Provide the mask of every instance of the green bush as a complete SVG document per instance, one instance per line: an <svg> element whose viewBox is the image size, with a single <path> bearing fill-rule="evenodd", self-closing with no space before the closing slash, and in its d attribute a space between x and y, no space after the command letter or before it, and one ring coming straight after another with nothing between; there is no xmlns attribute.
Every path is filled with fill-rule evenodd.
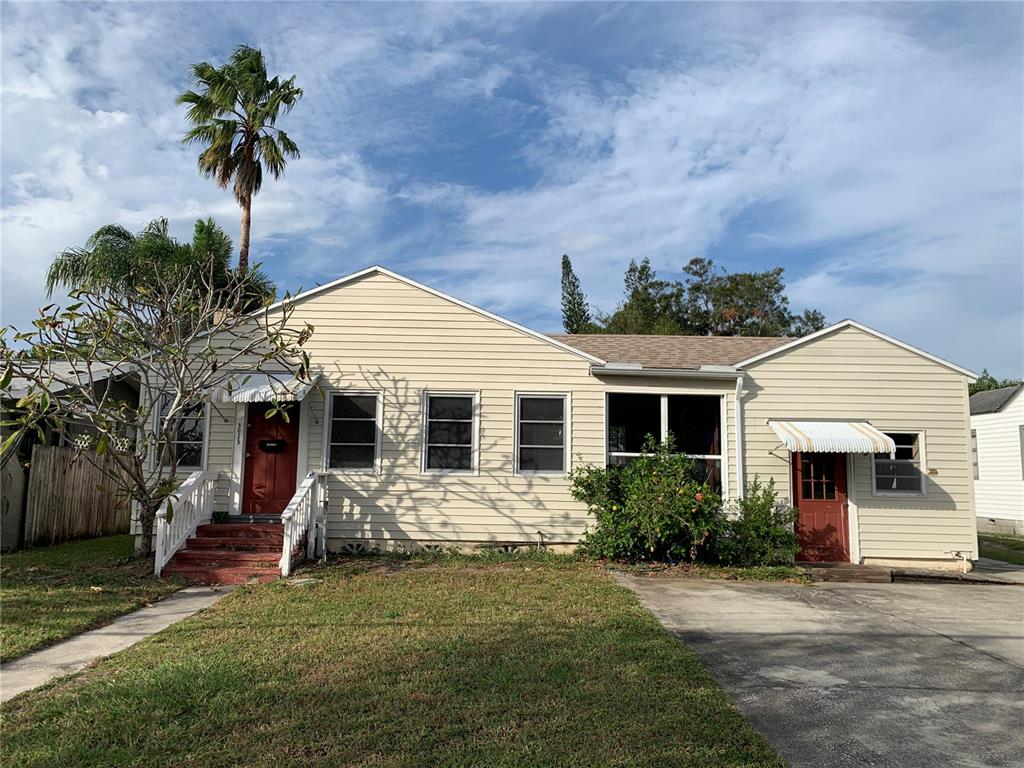
<svg viewBox="0 0 1024 768"><path fill-rule="evenodd" d="M710 556L709 543L722 535L725 522L719 495L698 480L694 460L677 453L671 438L660 444L649 437L642 454L625 467L603 467L589 466L578 468L571 473L573 497L586 504L595 518L595 526L585 534L580 544L580 553L599 558L634 561L641 560L695 561Z"/></svg>
<svg viewBox="0 0 1024 768"><path fill-rule="evenodd" d="M799 548L795 532L796 510L778 499L773 479L763 485L756 476L747 486L746 494L733 508L720 535L713 543L716 558L724 564L740 566L791 564Z"/></svg>

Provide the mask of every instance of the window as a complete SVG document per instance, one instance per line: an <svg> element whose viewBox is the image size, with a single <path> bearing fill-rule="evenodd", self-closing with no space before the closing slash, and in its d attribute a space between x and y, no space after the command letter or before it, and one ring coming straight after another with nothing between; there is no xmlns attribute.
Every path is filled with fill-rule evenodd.
<svg viewBox="0 0 1024 768"><path fill-rule="evenodd" d="M565 395L518 395L517 400L517 473L548 473L563 474L566 469L567 442L565 429L567 400Z"/></svg>
<svg viewBox="0 0 1024 768"><path fill-rule="evenodd" d="M203 467L205 430L206 426L205 409L201 402L183 409L180 414L180 419L171 447L178 469L199 469ZM171 398L165 395L158 410L158 430L166 416L171 403ZM170 456L164 453L163 462L165 466L171 465Z"/></svg>
<svg viewBox="0 0 1024 768"><path fill-rule="evenodd" d="M973 472L973 476L975 480L979 479L979 463L978 452L977 431L972 429L971 432L971 452Z"/></svg>
<svg viewBox="0 0 1024 768"><path fill-rule="evenodd" d="M378 397L372 393L362 394L336 393L331 395L331 405L327 452L327 467L331 469L354 470L375 470L378 457Z"/></svg>
<svg viewBox="0 0 1024 768"><path fill-rule="evenodd" d="M662 442L670 432L673 436L677 449L696 460L699 479L719 491L722 487L721 395L671 395L628 393L609 393L608 398L608 465L626 465L639 454L648 435Z"/></svg>
<svg viewBox="0 0 1024 768"><path fill-rule="evenodd" d="M894 456L884 453L874 453L874 475L875 493L885 495L897 495L901 494L920 495L924 494L924 477L922 471L922 435L918 433L886 433L895 441L896 449Z"/></svg>
<svg viewBox="0 0 1024 768"><path fill-rule="evenodd" d="M836 470L836 459L834 454L815 454L801 453L801 466L800 470L801 486L800 490L802 500L833 500L837 499Z"/></svg>
<svg viewBox="0 0 1024 768"><path fill-rule="evenodd" d="M1024 479L1024 425L1019 425L1019 445L1021 457L1021 461L1022 479Z"/></svg>
<svg viewBox="0 0 1024 768"><path fill-rule="evenodd" d="M429 472L472 472L475 468L475 421L476 415L475 396L470 394L427 394L425 406L425 446L423 462L423 470Z"/></svg>

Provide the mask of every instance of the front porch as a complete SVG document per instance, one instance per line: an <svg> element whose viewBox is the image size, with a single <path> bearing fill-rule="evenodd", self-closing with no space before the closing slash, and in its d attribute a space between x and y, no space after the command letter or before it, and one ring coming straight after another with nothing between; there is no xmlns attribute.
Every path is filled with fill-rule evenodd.
<svg viewBox="0 0 1024 768"><path fill-rule="evenodd" d="M205 468L194 470L157 514L155 572L177 574L194 583L236 584L251 581L266 581L289 574L296 562L325 552L327 491L323 475L308 470L308 395L316 380L301 381L287 374L262 374L240 375L235 383L214 393L208 406L225 422L234 421L230 473Z"/></svg>

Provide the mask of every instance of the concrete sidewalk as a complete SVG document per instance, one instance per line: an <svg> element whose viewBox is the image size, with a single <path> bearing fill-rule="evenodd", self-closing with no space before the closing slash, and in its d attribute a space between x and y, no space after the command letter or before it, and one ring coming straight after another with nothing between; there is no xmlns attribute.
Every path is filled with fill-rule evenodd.
<svg viewBox="0 0 1024 768"><path fill-rule="evenodd" d="M117 618L108 625L84 633L0 666L0 702L5 701L23 692L44 684L55 678L77 672L96 660L116 653L215 603L229 592L233 587L208 587L196 586L183 589L151 605Z"/></svg>

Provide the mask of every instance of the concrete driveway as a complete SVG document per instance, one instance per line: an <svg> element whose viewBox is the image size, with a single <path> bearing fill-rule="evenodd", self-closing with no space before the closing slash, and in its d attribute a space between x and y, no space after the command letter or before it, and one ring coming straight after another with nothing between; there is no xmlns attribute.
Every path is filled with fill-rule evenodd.
<svg viewBox="0 0 1024 768"><path fill-rule="evenodd" d="M634 590L661 622L701 656L715 678L759 731L765 734L792 766L1024 766L1024 587L951 584L822 584L810 586L748 582L701 581L619 575L620 582Z"/></svg>

